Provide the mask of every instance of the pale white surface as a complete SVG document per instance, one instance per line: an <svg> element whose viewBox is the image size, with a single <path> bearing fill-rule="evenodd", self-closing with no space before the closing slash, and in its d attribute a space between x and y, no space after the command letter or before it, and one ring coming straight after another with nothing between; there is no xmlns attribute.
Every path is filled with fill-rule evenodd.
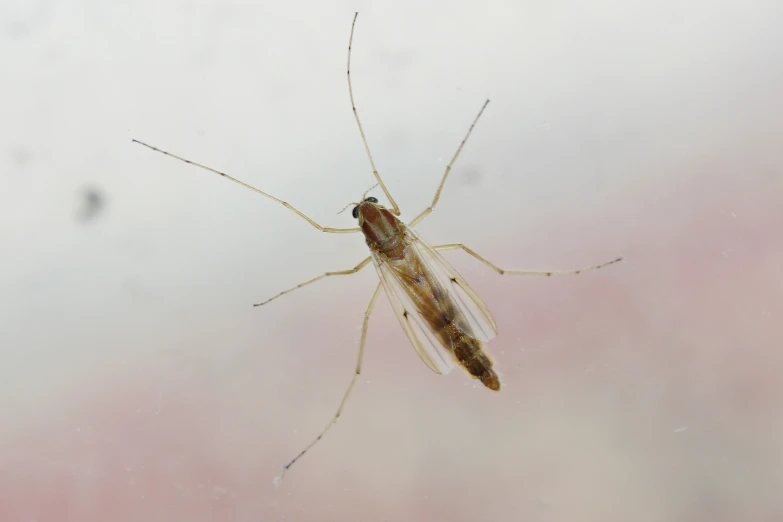
<svg viewBox="0 0 783 522"><path fill-rule="evenodd" d="M778 2L455 2L5 2L0 5L0 356L0 518L78 520L209 520L212 512L233 519L450 520L517 520L628 520L715 520L718 512L733 520L780 516L780 418L779 357L781 142L783 135L783 6ZM348 104L344 72L350 20L359 10L354 49L354 93L377 164L407 219L426 207L447 161L486 97L492 100L444 191L441 205L418 229L433 244L462 241L508 268L572 268L628 254L628 264L574 280L504 280L454 253L452 258L497 316L501 334L489 345L507 384L502 397L489 396L463 375L434 377L407 345L383 297L371 325L365 374L337 427L286 477L285 490L272 491L271 477L328 419L349 379L361 315L375 279L371 268L349 278L323 281L258 311L249 305L323 271L352 267L367 253L360 237L322 235L287 210L219 178L130 143L134 137L219 169L283 198L329 226L352 226L350 212L334 215L374 182ZM105 200L92 219L82 220L85 189L97 190Z"/></svg>

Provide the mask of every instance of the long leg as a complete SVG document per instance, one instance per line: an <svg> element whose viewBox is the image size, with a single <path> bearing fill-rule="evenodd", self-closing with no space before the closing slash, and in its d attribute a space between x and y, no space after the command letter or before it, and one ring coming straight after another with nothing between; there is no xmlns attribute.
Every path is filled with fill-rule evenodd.
<svg viewBox="0 0 783 522"><path fill-rule="evenodd" d="M133 138L132 141L155 151L197 167L217 174L225 178L266 197L278 203L292 211L304 219L314 227L322 232L333 233L352 233L360 231L360 228L340 228L324 227L290 204L246 183L227 174L207 166L195 162L163 150Z"/></svg>
<svg viewBox="0 0 783 522"><path fill-rule="evenodd" d="M279 484L282 480L287 470L321 439L324 435L336 422L340 416L346 402L349 397L354 386L357 378L360 375L366 337L368 329L369 319L373 310L380 292L382 284L378 283L365 312L360 340L356 365L354 373L337 410L333 417L317 437L309 444L295 457L291 461L284 465L280 474L275 480L275 484Z"/></svg>
<svg viewBox="0 0 783 522"><path fill-rule="evenodd" d="M618 262L622 261L624 257L619 257L607 262L578 269L559 271L512 270L504 269L499 267L480 255L470 248L463 244L459 243L434 246L434 250L450 250L461 249L478 260L502 275L524 275L547 276L572 275L576 275L586 271L599 269Z"/></svg>
<svg viewBox="0 0 783 522"><path fill-rule="evenodd" d="M330 276L341 275L348 275L356 273L369 263L372 257L367 257L352 269L337 271L327 272L309 280L299 284L280 293L262 302L252 305L255 307L264 305L275 299L276 299L286 294L322 279Z"/></svg>
<svg viewBox="0 0 783 522"><path fill-rule="evenodd" d="M352 85L350 71L351 55L352 43L356 19L359 15L356 11L352 24L348 47L347 70L347 77L349 90L349 94L353 113L355 117L362 139L367 154L373 170L373 173L375 177L392 207L391 212L399 217L400 210L381 178L378 172L371 154L367 140L361 124L355 104L352 89Z"/></svg>
<svg viewBox="0 0 783 522"><path fill-rule="evenodd" d="M453 166L461 152L465 144L472 132L476 124L483 113L490 100L487 99L469 128L467 133L461 142L451 160L448 164L438 187L432 202L428 208L427 208L411 221L408 226L412 227L417 224L433 211L439 199L442 190Z"/></svg>

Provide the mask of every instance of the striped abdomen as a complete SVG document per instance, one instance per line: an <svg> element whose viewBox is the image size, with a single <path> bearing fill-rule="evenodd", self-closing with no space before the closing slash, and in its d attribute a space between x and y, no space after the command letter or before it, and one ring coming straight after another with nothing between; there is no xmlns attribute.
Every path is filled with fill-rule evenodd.
<svg viewBox="0 0 783 522"><path fill-rule="evenodd" d="M500 382L497 374L493 369L493 362L489 355L484 351L482 343L459 328L455 322L450 322L441 332L445 347L450 345L457 360L470 375L478 379L488 388L495 391L500 390Z"/></svg>
<svg viewBox="0 0 783 522"><path fill-rule="evenodd" d="M471 376L478 379L489 389L497 391L501 388L498 376L492 368L493 362L476 336L462 311L445 288L448 284L448 279L436 277L422 257L424 245L410 234L406 226L385 208L368 199L356 206L355 212L368 246L373 254L379 274L398 317L423 360L436 372L441 373L453 367L450 363L447 368L433 361L432 354L422 347L415 333L410 330L409 317L414 307L432 336L441 341L436 349L444 352L442 357L438 354L433 358L442 361L452 356ZM430 257L431 260L437 261L437 257ZM398 287L392 279L398 282Z"/></svg>
<svg viewBox="0 0 783 522"><path fill-rule="evenodd" d="M484 351L482 342L476 339L467 321L448 294L440 286L437 280L420 261L409 257L407 265L415 267L411 273L398 269L398 275L408 281L408 292L417 304L418 311L430 324L433 330L441 339L443 346L451 349L458 363L472 376L478 379L488 388L495 391L500 390L500 382L497 374L493 369L493 362L489 355Z"/></svg>

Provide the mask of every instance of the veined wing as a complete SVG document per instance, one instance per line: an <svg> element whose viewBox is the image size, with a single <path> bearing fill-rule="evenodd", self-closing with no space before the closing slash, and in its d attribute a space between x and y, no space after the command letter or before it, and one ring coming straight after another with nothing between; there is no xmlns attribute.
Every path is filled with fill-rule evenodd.
<svg viewBox="0 0 783 522"><path fill-rule="evenodd" d="M467 282L445 258L416 234L412 229L406 228L405 232L408 240L409 246L422 260L425 265L435 276L441 287L445 289L458 306L472 330L475 338L486 343L497 335L497 326L489 309Z"/></svg>
<svg viewBox="0 0 783 522"><path fill-rule="evenodd" d="M377 270L393 309L410 341L421 358L436 373L445 374L451 371L456 363L449 336L442 328L443 317L448 317L450 322L465 333L481 341L488 341L497 334L496 324L489 310L459 273L439 254L406 227L405 232L406 254L403 260L388 260L373 250L372 255Z"/></svg>
<svg viewBox="0 0 783 522"><path fill-rule="evenodd" d="M419 356L432 371L439 374L448 374L456 366L456 359L450 346L444 346L440 336L433 329L419 312L419 307L413 299L399 276L399 267L392 267L390 263L400 263L400 261L388 261L384 259L373 250L372 255L375 266L395 314L408 338Z"/></svg>

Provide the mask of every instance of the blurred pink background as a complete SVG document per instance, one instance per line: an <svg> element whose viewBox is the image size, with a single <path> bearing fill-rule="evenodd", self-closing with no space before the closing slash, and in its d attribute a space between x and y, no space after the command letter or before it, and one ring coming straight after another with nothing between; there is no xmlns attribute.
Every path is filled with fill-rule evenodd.
<svg viewBox="0 0 783 522"><path fill-rule="evenodd" d="M17 102L2 101L16 132L3 131L3 243L0 345L0 521L257 521L473 521L783 521L782 310L783 76L780 29L783 7L773 2L715 5L576 4L567 10L491 2L477 11L464 6L310 7L190 6L143 4L133 10L93 5L3 8L15 23L5 30L17 70L29 69L13 87ZM258 310L249 306L326 270L350 268L366 254L361 237L322 235L284 209L227 182L129 143L135 137L223 170L291 202L330 226L350 226L350 214L333 215L373 182L348 105L342 67L353 9L359 8L354 75L357 101L379 167L408 219L428 204L444 166L488 92L493 100L454 171L436 211L417 228L433 244L462 241L505 268L566 269L626 256L624 263L573 278L500 277L459 251L446 254L493 310L501 333L488 346L504 383L500 395L489 392L459 371L439 378L419 362L382 295L371 321L363 373L340 421L288 474L278 489L272 478L330 419L352 374L363 310L377 279L371 266L354 276L324 280ZM83 186L98 186L106 206L87 222L74 218Z"/></svg>

